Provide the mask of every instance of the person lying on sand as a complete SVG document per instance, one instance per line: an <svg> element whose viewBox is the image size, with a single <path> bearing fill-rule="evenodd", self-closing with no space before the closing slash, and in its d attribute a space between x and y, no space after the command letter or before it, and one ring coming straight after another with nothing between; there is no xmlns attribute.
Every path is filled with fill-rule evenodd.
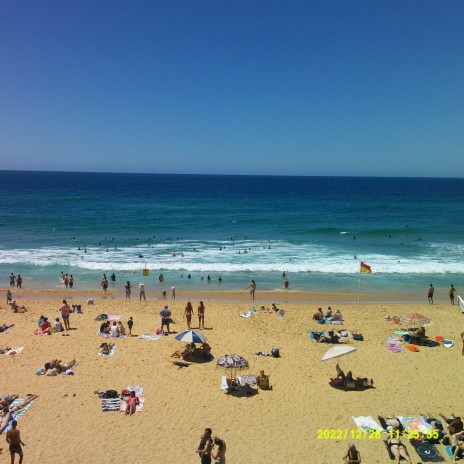
<svg viewBox="0 0 464 464"><path fill-rule="evenodd" d="M28 311L26 307L24 305L20 306L16 303L16 300L12 300L10 304L11 308L14 313L23 313Z"/></svg>
<svg viewBox="0 0 464 464"><path fill-rule="evenodd" d="M18 403L13 406L10 404L13 404L9 402L4 399L0 400L0 406L2 409L6 407L7 408L11 411L16 411L23 408L37 398L38 398L38 395L33 394L29 394L26 399ZM14 400L14 399L18 398L17 394L10 398Z"/></svg>
<svg viewBox="0 0 464 464"><path fill-rule="evenodd" d="M3 332L14 326L14 324L6 325L8 324L4 324L0 326L0 332Z"/></svg>
<svg viewBox="0 0 464 464"><path fill-rule="evenodd" d="M387 441L387 444L390 450L393 455L396 462L399 463L402 457L406 462L412 464L412 462L410 458L406 452L406 448L399 438L392 438Z"/></svg>
<svg viewBox="0 0 464 464"><path fill-rule="evenodd" d="M176 358L180 358L184 360L186 360L189 356L193 354L193 352L189 344L181 353L179 350L177 350L170 356Z"/></svg>
<svg viewBox="0 0 464 464"><path fill-rule="evenodd" d="M100 354L105 355L110 355L112 350L115 345L114 344L104 343L100 346L100 351L99 349Z"/></svg>
<svg viewBox="0 0 464 464"><path fill-rule="evenodd" d="M76 360L72 360L71 362L61 364L61 360L56 360L49 362L45 363L44 367L41 368L36 371L36 375L46 375L53 376L64 372L72 368L76 364Z"/></svg>

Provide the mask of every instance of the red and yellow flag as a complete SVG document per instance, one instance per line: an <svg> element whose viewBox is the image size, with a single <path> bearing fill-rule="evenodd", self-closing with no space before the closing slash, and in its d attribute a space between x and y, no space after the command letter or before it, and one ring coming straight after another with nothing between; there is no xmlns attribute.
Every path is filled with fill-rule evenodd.
<svg viewBox="0 0 464 464"><path fill-rule="evenodd" d="M360 272L363 273L372 273L371 267L363 262L361 262L360 265Z"/></svg>

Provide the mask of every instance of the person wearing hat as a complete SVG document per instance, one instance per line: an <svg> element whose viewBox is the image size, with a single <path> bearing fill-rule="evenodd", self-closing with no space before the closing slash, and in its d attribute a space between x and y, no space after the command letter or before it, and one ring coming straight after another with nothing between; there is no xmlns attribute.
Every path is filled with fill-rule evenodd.
<svg viewBox="0 0 464 464"><path fill-rule="evenodd" d="M140 282L139 285L139 301L143 300L141 299L143 298L145 302L146 301L145 292L145 286L144 282Z"/></svg>
<svg viewBox="0 0 464 464"><path fill-rule="evenodd" d="M347 453L343 458L346 464L361 464L361 455L354 444L350 444Z"/></svg>
<svg viewBox="0 0 464 464"><path fill-rule="evenodd" d="M169 325L171 321L171 312L166 304L163 309L160 311L161 321L161 327L162 331L165 324L167 328L167 334L171 333L170 332Z"/></svg>

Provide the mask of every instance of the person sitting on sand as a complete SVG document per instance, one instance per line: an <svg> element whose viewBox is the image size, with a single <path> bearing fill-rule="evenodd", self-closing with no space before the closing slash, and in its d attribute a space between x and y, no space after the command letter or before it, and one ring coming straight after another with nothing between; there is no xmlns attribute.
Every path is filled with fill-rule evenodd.
<svg viewBox="0 0 464 464"><path fill-rule="evenodd" d="M118 321L118 332L120 337L126 336L125 335L125 328L121 321Z"/></svg>
<svg viewBox="0 0 464 464"><path fill-rule="evenodd" d="M318 311L313 315L312 319L318 321L322 321L324 319L324 315L322 309L323 308L318 308Z"/></svg>
<svg viewBox="0 0 464 464"><path fill-rule="evenodd" d="M47 317L44 317L44 318L41 325L41 329L43 334L47 334L50 335L51 333L51 325Z"/></svg>
<svg viewBox="0 0 464 464"><path fill-rule="evenodd" d="M338 310L336 310L336 311L333 317L332 316L332 321L343 321L343 317L341 312Z"/></svg>
<svg viewBox="0 0 464 464"><path fill-rule="evenodd" d="M458 440L457 445L452 447L453 455L453 464L457 464L459 459L460 460L464 458L464 441L460 440Z"/></svg>
<svg viewBox="0 0 464 464"><path fill-rule="evenodd" d="M189 356L193 354L193 352L189 343L181 353L179 350L177 350L170 356L176 358L180 358L184 360L186 360Z"/></svg>
<svg viewBox="0 0 464 464"><path fill-rule="evenodd" d="M126 415L130 414L131 415L135 413L137 405L140 403L139 398L135 395L135 391L130 391L130 396L127 401L127 404L125 413Z"/></svg>
<svg viewBox="0 0 464 464"><path fill-rule="evenodd" d="M331 307L328 307L325 317L327 318L331 318L332 316L332 311Z"/></svg>
<svg viewBox="0 0 464 464"><path fill-rule="evenodd" d="M64 330L62 323L61 323L59 318L57 317L54 323L54 329L55 333L63 332Z"/></svg>
<svg viewBox="0 0 464 464"><path fill-rule="evenodd" d="M118 328L117 323L116 321L113 321L113 323L110 328L110 331L111 337L115 338L119 337L119 332Z"/></svg>
<svg viewBox="0 0 464 464"><path fill-rule="evenodd" d="M14 313L24 313L28 311L26 307L24 305L20 306L16 303L16 300L12 300L10 304L11 308Z"/></svg>
<svg viewBox="0 0 464 464"><path fill-rule="evenodd" d="M106 334L110 333L110 323L109 321L105 321L101 324L100 329L100 333L102 334Z"/></svg>
<svg viewBox="0 0 464 464"><path fill-rule="evenodd" d="M102 344L100 347L99 353L103 355L110 355L112 350L115 345L113 344L106 343L102 343Z"/></svg>
<svg viewBox="0 0 464 464"><path fill-rule="evenodd" d="M410 458L406 452L406 448L399 438L392 438L387 441L387 444L393 456L397 463L400 463L401 458L402 458L407 462L411 464L412 464L412 462Z"/></svg>
<svg viewBox="0 0 464 464"><path fill-rule="evenodd" d="M343 458L346 464L361 464L361 455L354 444L350 444L347 453Z"/></svg>
<svg viewBox="0 0 464 464"><path fill-rule="evenodd" d="M279 310L279 309L274 302L273 304L272 302L272 307L270 308L276 312L280 311Z"/></svg>
<svg viewBox="0 0 464 464"><path fill-rule="evenodd" d="M9 325L5 324L4 324L0 326L0 332L3 332L7 330L12 327L14 327L14 324Z"/></svg>

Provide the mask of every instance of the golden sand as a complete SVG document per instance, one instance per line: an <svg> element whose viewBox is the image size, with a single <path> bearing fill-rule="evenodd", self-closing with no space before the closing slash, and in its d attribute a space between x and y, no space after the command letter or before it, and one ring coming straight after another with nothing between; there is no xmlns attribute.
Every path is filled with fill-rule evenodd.
<svg viewBox="0 0 464 464"><path fill-rule="evenodd" d="M84 294L68 298L69 302L82 304L84 315L71 315L70 335L34 336L38 318L42 313L53 322L62 296L57 292L22 295L20 302L32 310L25 314L13 314L2 300L3 323L15 323L14 329L0 335L0 348L24 346L24 351L16 357L0 356L0 391L2 395L36 393L40 396L18 423L24 443L25 463L200 463L195 451L205 426L227 442L227 462L232 463L340 463L350 441L356 443L365 463L390 463L383 442L378 439L352 439L351 434L356 430L352 415L376 416L380 414L415 415L423 412L464 414L462 395L462 362L460 334L464 326L458 307L447 304L331 304L344 313L346 330L363 333L365 341L350 343L359 350L339 360L341 366L357 375L374 379L375 389L345 392L331 388L327 382L335 373L335 362L320 363L320 358L331 345L317 344L307 336L310 331L322 328L310 319L319 304L281 303L286 315L282 319L273 312L259 311L247 319L238 316L251 306L246 294L205 295L207 337L215 357L211 363L194 363L183 369L173 366L170 354L183 346L172 334L154 342L133 338L116 339L117 348L115 356L104 358L96 355L103 338L96 334L100 324L94 318L101 313L121 314L124 326L131 315L134 319L133 334L153 333L160 326L159 312L164 302L112 299L96 299L93 307L85 304ZM385 315L401 315L417 310L435 322L426 331L431 339L437 335L456 340L453 348L420 348L420 352L393 353L386 348L386 338L401 327L385 320ZM223 371L216 368L216 361L222 354L238 353L249 361L250 368L245 374L258 374L261 369L269 374L273 389L250 397L237 397L223 393L220 388ZM135 384L143 386L145 401L143 411L130 417L118 412L102 412L95 390L122 389ZM34 376L34 370L53 358L69 361L76 357L79 364L73 376ZM187 329L182 316L186 303L184 299L169 303L176 324L170 327L177 333ZM346 440L317 439L318 430L339 429L348 431ZM278 359L254 355L259 351L269 351L274 344L279 347L282 357ZM272 293L255 302L258 308L262 302L289 300L288 295ZM196 309L197 295L191 294L195 312L193 328L197 326ZM413 462L420 461L412 447L408 446ZM327 304L344 300L332 295ZM2 459L7 460L8 450L4 446Z"/></svg>

